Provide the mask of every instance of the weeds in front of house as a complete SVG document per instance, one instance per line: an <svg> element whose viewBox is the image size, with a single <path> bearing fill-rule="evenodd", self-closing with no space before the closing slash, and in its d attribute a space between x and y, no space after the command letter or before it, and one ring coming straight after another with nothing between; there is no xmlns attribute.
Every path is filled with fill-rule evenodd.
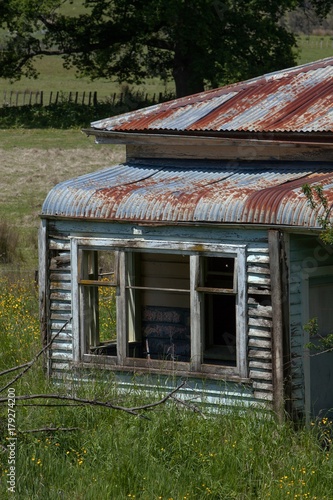
<svg viewBox="0 0 333 500"><path fill-rule="evenodd" d="M37 400L16 403L17 449L16 462L16 498L31 500L43 498L50 500L61 498L89 500L96 498L117 500L134 499L148 500L235 499L295 499L328 500L332 498L333 460L331 445L332 422L324 417L313 423L310 429L295 429L289 421L280 426L271 418L258 417L254 412L226 411L222 404L219 412L201 415L170 401L139 417L115 410L90 406L63 406L64 402L39 400L39 405L50 403L54 406L37 406ZM24 362L40 349L37 315L38 303L34 286L24 281L13 284L3 278L0 282L0 306L1 365L2 369ZM39 393L70 393L93 399L102 399L126 406L147 402L147 397L136 387L127 395L119 392L112 378L106 383L101 372L95 381L84 384L76 381L69 385L55 385L47 381L40 361L15 384L16 395ZM1 451L0 456L1 475L0 498L11 498L7 491L8 455L6 451L7 419L6 407L0 406ZM68 430L25 433L24 430L47 428L67 428ZM1 377L1 387L12 378L13 373Z"/></svg>

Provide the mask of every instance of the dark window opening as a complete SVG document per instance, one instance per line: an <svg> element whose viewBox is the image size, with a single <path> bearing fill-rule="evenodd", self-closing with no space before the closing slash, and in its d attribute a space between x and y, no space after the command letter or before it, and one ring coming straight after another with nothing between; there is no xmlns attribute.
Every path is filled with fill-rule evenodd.
<svg viewBox="0 0 333 500"><path fill-rule="evenodd" d="M235 296L229 295L217 295L207 294L205 297L204 309L205 322L204 351L203 362L211 364L221 364L231 366L236 366L236 301Z"/></svg>
<svg viewBox="0 0 333 500"><path fill-rule="evenodd" d="M232 366L237 366L236 349L236 297L235 274L235 259L228 257L202 257L201 281L202 283L199 289L203 294L204 298L203 302L204 316L203 363Z"/></svg>
<svg viewBox="0 0 333 500"><path fill-rule="evenodd" d="M190 310L189 257L176 254L144 253L133 253L128 255L126 289L127 287L128 321L127 329L128 343L128 357L134 357L171 361L190 361Z"/></svg>

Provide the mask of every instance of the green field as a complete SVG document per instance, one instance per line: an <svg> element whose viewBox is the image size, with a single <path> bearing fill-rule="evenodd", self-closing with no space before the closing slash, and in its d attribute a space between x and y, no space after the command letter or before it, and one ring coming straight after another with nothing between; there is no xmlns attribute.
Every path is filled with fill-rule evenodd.
<svg viewBox="0 0 333 500"><path fill-rule="evenodd" d="M299 54L298 59L298 64L303 64L315 61L324 58L333 56L333 37L329 36L317 36L313 35L307 36L303 35L303 36L298 37Z"/></svg>
<svg viewBox="0 0 333 500"><path fill-rule="evenodd" d="M30 92L43 91L45 95L45 100L49 99L50 92L53 92L53 99L57 91L67 94L71 93L79 92L81 99L83 91L87 95L91 92L97 92L98 100L103 101L112 98L114 93L120 94L129 88L135 92L139 91L150 96L157 95L161 92L169 94L174 93L175 89L174 82L170 81L165 84L157 79L150 79L144 84L139 86L135 85L119 84L114 80L100 79L92 81L88 78L78 78L75 69L65 70L62 65L62 58L55 56L40 58L36 61L35 65L40 74L37 80L24 78L18 81L10 83L8 80L0 79L0 106L4 103L4 92L6 92L7 100L11 91L16 92ZM298 37L298 63L302 64L323 58L333 56L333 41L331 36L304 36Z"/></svg>
<svg viewBox="0 0 333 500"><path fill-rule="evenodd" d="M20 80L12 83L7 80L0 78L0 107L3 103L4 99L4 93L6 92L8 102L8 97L11 91L16 92L30 92L43 91L48 100L50 92L53 92L53 100L57 91L65 94L79 92L81 96L84 91L87 95L91 92L97 92L98 100L101 101L112 98L114 93L119 94L129 89L142 92L151 96L155 93L163 92L168 93L174 92L175 88L173 82L168 82L166 86L157 79L149 79L145 84L138 86L134 85L120 84L115 81L111 81L106 79L100 79L93 81L86 77L78 79L75 68L66 71L63 67L61 58L57 56L50 56L39 59L35 62L35 66L39 73L38 79L28 79L24 77Z"/></svg>

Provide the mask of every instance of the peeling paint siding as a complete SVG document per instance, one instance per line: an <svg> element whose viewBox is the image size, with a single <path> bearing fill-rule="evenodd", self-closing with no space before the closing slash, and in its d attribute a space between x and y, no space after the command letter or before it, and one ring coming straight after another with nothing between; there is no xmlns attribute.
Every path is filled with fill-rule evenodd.
<svg viewBox="0 0 333 500"><path fill-rule="evenodd" d="M259 247L255 246L249 246L247 256L248 296L248 349L249 371L250 377L253 381L254 397L259 400L270 402L273 400L272 365L272 344L271 340L272 322L272 309L270 301L270 274L268 250L268 245Z"/></svg>
<svg viewBox="0 0 333 500"><path fill-rule="evenodd" d="M158 233L158 238L162 239L161 233L166 240L174 238L176 232L184 242L196 233L196 238L202 241L212 241L228 243L241 243L248 242L247 259L248 325L248 364L249 373L252 383L244 385L230 382L207 381L215 388L219 383L224 389L206 390L205 397L211 402L223 401L227 405L243 404L248 405L253 404L270 408L273 398L271 340L272 312L270 302L270 275L267 236L265 231L255 231L225 229L189 228L148 228L151 234L149 238L155 239ZM50 292L49 315L48 328L49 336L55 336L59 330L71 317L71 282L69 225L74 234L78 235L84 224L84 236L101 237L100 224L67 221L52 221L48 240L49 248L49 268L48 272ZM68 377L73 357L72 326L70 322L55 341L50 352L50 367L52 376L56 378ZM125 236L131 227L109 224L101 226L108 230L114 238L117 227ZM121 379L122 375L118 373L117 377Z"/></svg>
<svg viewBox="0 0 333 500"><path fill-rule="evenodd" d="M70 246L68 235L54 238L51 234L49 237L49 270L48 268L50 296L49 305L48 335L50 340L55 338L50 351L49 361L51 374L56 370L67 370L73 357L72 326L70 322L71 316L71 289ZM61 329L61 333L57 335ZM67 321L68 323L64 328Z"/></svg>

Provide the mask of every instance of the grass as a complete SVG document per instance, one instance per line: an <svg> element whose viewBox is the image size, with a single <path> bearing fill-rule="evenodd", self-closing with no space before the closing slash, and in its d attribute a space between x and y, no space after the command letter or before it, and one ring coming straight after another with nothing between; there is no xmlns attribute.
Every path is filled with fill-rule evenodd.
<svg viewBox="0 0 333 500"><path fill-rule="evenodd" d="M298 64L304 64L328 57L333 57L333 38L327 35L323 36L311 35L307 36L303 35L298 37L298 43L300 51L298 59Z"/></svg>
<svg viewBox="0 0 333 500"><path fill-rule="evenodd" d="M70 92L77 92L81 93L97 92L98 101L103 101L108 99L115 93L119 94L128 88L127 84L121 85L114 80L104 79L100 79L93 81L86 77L78 77L74 68L67 70L63 69L62 60L59 56L47 56L39 59L35 61L35 66L39 74L38 79L29 79L24 77L20 80L12 83L0 77L0 104L1 106L5 90L7 93L7 99L10 91L43 91L47 102L51 90L54 93L58 91L67 95ZM175 87L173 82L168 82L166 86L157 78L148 79L144 85L139 86L131 84L130 88L136 91L147 93L151 96L155 93L164 92L170 93L175 91Z"/></svg>
<svg viewBox="0 0 333 500"><path fill-rule="evenodd" d="M140 418L121 411L91 406L36 406L36 400L30 401L28 407L17 400L15 408L15 426L17 437L15 456L16 496L8 494L6 481L9 468L7 451L0 454L0 497L27 500L52 499L91 500L97 497L101 499L181 500L202 499L240 500L331 499L333 456L331 449L321 447L322 427L326 431L332 432L332 422L323 419L320 427L313 425L310 429L302 428L295 430L289 422L279 426L272 418L259 418L256 414L230 411L227 415L222 405L219 412L203 416L173 402L157 407ZM39 349L38 303L36 289L29 280L20 280L15 285L3 278L0 281L0 326L1 344L0 369L27 362ZM131 394L120 393L112 379L105 383L100 380L84 384L76 383L66 386L55 386L46 380L41 363L37 363L21 379L10 384L16 395L48 393L70 394L129 406L147 402L147 396L134 389ZM9 441L7 404L0 406L0 426L1 444L5 449ZM72 431L51 431L28 433L24 431L46 427L77 428ZM1 376L2 387L15 376L16 372ZM54 400L43 400L39 403L61 403ZM150 401L157 399L157 394L151 396ZM1 392L5 399L8 390Z"/></svg>

